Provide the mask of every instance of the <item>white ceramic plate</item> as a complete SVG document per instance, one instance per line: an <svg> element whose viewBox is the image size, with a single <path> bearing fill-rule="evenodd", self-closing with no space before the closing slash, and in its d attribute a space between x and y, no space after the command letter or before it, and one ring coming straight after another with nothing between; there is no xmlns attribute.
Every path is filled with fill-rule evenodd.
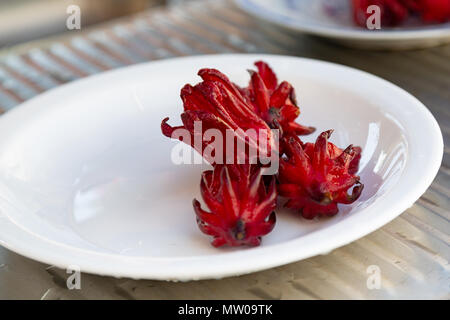
<svg viewBox="0 0 450 320"><path fill-rule="evenodd" d="M412 205L430 185L441 163L443 148L442 136L436 121L424 105L408 93L388 82L366 73L343 66L301 58L265 55L213 55L168 60L133 66L84 79L52 90L23 104L0 118L0 244L25 256L63 268L76 264L84 272L124 277L175 280L218 278L252 272L285 264L327 252L362 237L390 221ZM214 67L222 70L240 85L246 84L249 76L246 70L258 59L268 61L281 79L289 81L296 87L302 111L301 123L317 126L318 131L334 128L333 142L343 147L351 143L364 147L360 173L365 189L360 199L351 206L341 206L341 213L332 218L307 221L292 213L280 210L276 227L257 248L217 249L210 246L208 237L200 233L197 228L191 203L194 197L199 197L200 166L191 165L177 166L171 162L171 150L175 143L160 133L160 120L169 115L171 124L178 124L182 106L179 96L180 88L186 83L198 83L197 70L203 67ZM307 139L315 140L317 133Z"/></svg>
<svg viewBox="0 0 450 320"><path fill-rule="evenodd" d="M410 19L405 26L394 28L383 28L379 30L370 30L358 27L353 22L351 15L351 9L350 0L235 0L236 4L243 10L256 17L294 32L307 33L327 38L349 46L368 49L409 49L433 46L450 42L450 23L424 26Z"/></svg>

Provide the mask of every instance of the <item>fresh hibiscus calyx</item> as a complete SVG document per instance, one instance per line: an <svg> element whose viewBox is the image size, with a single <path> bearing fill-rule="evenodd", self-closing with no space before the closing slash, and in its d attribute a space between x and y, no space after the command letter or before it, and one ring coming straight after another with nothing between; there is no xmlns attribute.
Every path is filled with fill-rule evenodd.
<svg viewBox="0 0 450 320"><path fill-rule="evenodd" d="M164 135L184 142L190 145L206 159L210 164L223 163L229 163L228 154L232 156L231 163L254 163L259 159L278 154L276 137L267 123L257 114L253 110L239 91L228 79L225 75L214 69L203 69L198 72L203 81L193 86L188 84L183 87L180 94L185 111L181 114L182 126L172 127L167 123L167 118L162 121L161 128ZM222 151L222 156L216 156L214 160L209 154L205 154L205 149L209 146L215 146ZM212 135L214 130L220 131L222 141L204 139L205 134L209 129ZM178 129L185 129L189 134L189 139L184 135L176 135ZM245 146L236 151L234 147L239 141Z"/></svg>
<svg viewBox="0 0 450 320"><path fill-rule="evenodd" d="M286 207L300 210L305 218L311 219L319 215L330 216L338 213L338 204L350 204L357 200L361 194L364 186L360 181L360 177L355 174L359 163L361 148L351 145L343 151L328 141L333 131L329 130L320 134L315 143L304 143L296 136L290 136L284 139L283 146L286 155L280 160L279 185L280 195L287 198ZM347 193L352 189L351 194Z"/></svg>
<svg viewBox="0 0 450 320"><path fill-rule="evenodd" d="M421 12L423 21L429 23L442 23L450 21L450 0L417 0L419 9L419 12Z"/></svg>
<svg viewBox="0 0 450 320"><path fill-rule="evenodd" d="M298 106L295 91L291 84L286 81L284 81L279 84L276 76L268 64L261 61L255 63L258 69L258 72L250 70L251 79L247 88L240 91L244 92L248 99L252 104L254 108L272 129L280 129L284 134L305 135L315 132L315 128L300 125L295 121L300 114L300 109Z"/></svg>
<svg viewBox="0 0 450 320"><path fill-rule="evenodd" d="M203 210L199 201L194 199L193 204L197 217L198 226L203 233L213 237L212 245L217 247L226 245L231 246L237 246L246 245L255 246L260 244L261 238L272 230L276 220L274 210L276 206L277 193L274 176L267 186L263 179L262 169L255 166L239 165L225 165L223 166L215 166L213 170L207 171L202 174L201 185L201 195L210 212ZM244 170L238 167L245 167Z"/></svg>
<svg viewBox="0 0 450 320"><path fill-rule="evenodd" d="M401 0L352 0L353 10L353 16L354 20L359 26L366 27L367 25L367 21L373 13L372 11L368 11L369 6L375 5L379 7L381 16L380 19L381 27L386 26L395 26L399 25L405 21L409 15L408 9Z"/></svg>
<svg viewBox="0 0 450 320"><path fill-rule="evenodd" d="M450 20L450 0L351 0L353 7L353 16L355 23L363 27L366 27L368 18L373 15L373 12L367 11L370 6L375 5L380 8L381 20L381 27L386 26L397 26L406 21L409 16L420 16L423 22L428 23L443 23Z"/></svg>

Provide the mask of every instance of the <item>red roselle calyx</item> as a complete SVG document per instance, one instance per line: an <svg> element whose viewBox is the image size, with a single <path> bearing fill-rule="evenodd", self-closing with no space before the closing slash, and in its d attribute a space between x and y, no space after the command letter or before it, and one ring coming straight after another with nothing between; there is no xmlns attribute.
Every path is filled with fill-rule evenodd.
<svg viewBox="0 0 450 320"><path fill-rule="evenodd" d="M213 141L203 138L207 129L215 129L220 131L224 140L227 135L226 130L234 137L229 146L223 140L222 144L224 156L231 151L226 148L235 147L235 141L240 141L246 145L246 149L239 154L234 150L235 157L232 162L237 164L237 157L241 158L241 162L249 163L254 160L249 158L251 147L257 156L264 155L270 156L272 151L277 152L277 142L270 128L262 118L253 112L253 108L241 94L237 87L231 83L225 75L214 69L201 69L198 74L204 81L194 86L188 84L180 91L184 107L184 112L181 117L184 126L172 127L167 123L168 118L164 119L161 125L162 131L165 136L181 139L173 136L177 129L187 129L191 137L189 142L184 141L190 145L205 157L207 161L214 165L217 161L207 154L205 154L205 150ZM196 134L200 136L201 143L196 146L194 142ZM195 122L201 123L201 130L195 130Z"/></svg>
<svg viewBox="0 0 450 320"><path fill-rule="evenodd" d="M367 8L372 5L375 5L379 7L381 11L381 27L386 26L397 26L404 22L410 15L417 15L421 17L422 21L429 23L442 23L450 20L450 0L351 0L353 7L353 17L355 22L362 27L366 27L366 21L374 12L367 12Z"/></svg>
<svg viewBox="0 0 450 320"><path fill-rule="evenodd" d="M445 22L450 21L450 0L414 0L419 3L419 12L421 13L423 21L430 23L441 23ZM408 1L414 1L410 0Z"/></svg>
<svg viewBox="0 0 450 320"><path fill-rule="evenodd" d="M338 203L349 204L358 199L363 189L359 176L355 175L358 169L361 149L351 145L343 151L328 141L333 130L329 130L320 134L315 143L302 143L300 139L294 136L288 137L283 140L286 157L281 159L279 177L279 195L286 197L288 201L285 206L294 209L299 209L305 218L311 219L318 215L330 216L338 213ZM352 193L348 194L349 189L353 187Z"/></svg>
<svg viewBox="0 0 450 320"><path fill-rule="evenodd" d="M201 194L210 212L203 210L199 202L195 198L193 204L197 217L198 226L202 232L213 237L212 246L219 247L225 245L234 246L247 245L256 246L260 244L261 238L272 230L276 220L274 210L276 206L277 194L275 184L275 178L272 176L268 186L264 183L261 168L245 165L218 165L211 171L205 171L202 175L201 186Z"/></svg>
<svg viewBox="0 0 450 320"><path fill-rule="evenodd" d="M300 110L297 104L295 90L288 82L284 81L278 84L277 77L269 65L259 60L255 65L259 71L249 70L251 77L248 87L241 90L253 106L256 113L258 113L271 128L280 129L282 134L305 135L315 132L315 128L305 126L298 124L295 120L300 114Z"/></svg>

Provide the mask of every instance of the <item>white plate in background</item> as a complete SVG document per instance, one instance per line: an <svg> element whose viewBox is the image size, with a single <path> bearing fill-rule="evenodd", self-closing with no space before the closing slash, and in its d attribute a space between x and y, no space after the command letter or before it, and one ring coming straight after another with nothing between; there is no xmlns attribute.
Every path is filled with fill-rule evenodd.
<svg viewBox="0 0 450 320"><path fill-rule="evenodd" d="M234 0L240 8L253 16L265 21L294 32L305 33L322 37L353 47L368 49L410 49L434 46L450 42L450 23L427 25L420 25L414 21L395 28L383 28L379 30L369 30L358 26L353 22L351 4L351 0Z"/></svg>
<svg viewBox="0 0 450 320"><path fill-rule="evenodd" d="M380 78L348 67L302 58L268 55L212 55L172 59L132 66L83 79L47 92L27 102L0 117L0 245L30 258L63 268L73 265L78 266L82 272L124 277L169 280L186 280L224 277L248 273L285 264L328 252L362 237L386 224L412 205L426 190L435 176L442 160L443 142L440 130L434 118L425 106L407 92ZM198 231L191 203L194 197L198 198L201 167L192 165L177 166L171 162L171 150L176 143L160 134L161 119L170 115L170 124L178 124L182 106L179 96L180 88L186 83L198 82L197 70L203 67L215 67L227 74L232 80L242 85L248 82L247 69L260 58L267 61L277 73L279 78L291 82L296 89L302 113L299 119L301 123L316 126L319 131L335 128L331 141L342 147L352 143L363 147L360 175L365 188L361 198L350 206L341 206L341 213L331 219L306 220L291 212L278 210L276 226L258 248L216 249L209 244L210 239ZM306 139L315 140L316 133Z"/></svg>

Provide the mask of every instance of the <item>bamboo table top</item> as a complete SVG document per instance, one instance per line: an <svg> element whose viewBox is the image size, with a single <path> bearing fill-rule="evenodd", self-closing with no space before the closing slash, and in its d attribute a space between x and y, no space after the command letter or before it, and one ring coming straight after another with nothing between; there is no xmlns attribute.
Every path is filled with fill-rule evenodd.
<svg viewBox="0 0 450 320"><path fill-rule="evenodd" d="M28 259L0 247L0 299L253 299L347 299L450 298L449 258L450 250L450 45L423 50L399 52L380 52L360 51L342 47L309 36L291 35L256 21L239 10L228 0L199 0L172 7L153 10L93 28L68 32L60 37L42 40L21 46L0 50L0 111L6 112L26 100L42 92L71 81L110 69L152 60L181 56L217 53L271 53L306 57L339 63L367 71L393 82L413 94L429 108L439 122L444 136L445 150L442 166L432 186L412 207L386 226L361 239L330 253L280 267L244 276L223 279L181 283L110 278L86 274L81 275L81 290L68 290L66 284L67 272ZM381 270L381 289L369 290L366 283L368 277L367 268L376 264Z"/></svg>

